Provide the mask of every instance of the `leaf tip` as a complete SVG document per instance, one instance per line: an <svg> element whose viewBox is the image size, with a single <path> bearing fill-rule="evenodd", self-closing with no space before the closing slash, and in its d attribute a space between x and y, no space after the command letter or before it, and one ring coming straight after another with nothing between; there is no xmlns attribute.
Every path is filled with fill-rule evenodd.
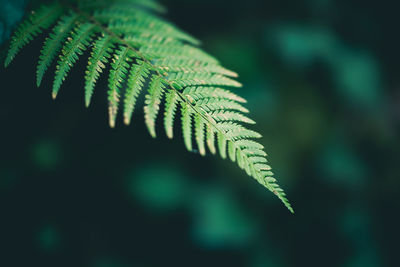
<svg viewBox="0 0 400 267"><path fill-rule="evenodd" d="M124 124L128 126L129 124L130 126L130 119L128 117L124 117Z"/></svg>
<svg viewBox="0 0 400 267"><path fill-rule="evenodd" d="M4 62L4 67L7 68L10 64L12 60L8 57L7 57Z"/></svg>
<svg viewBox="0 0 400 267"><path fill-rule="evenodd" d="M90 99L85 99L85 107L88 108L89 107L91 102Z"/></svg>
<svg viewBox="0 0 400 267"><path fill-rule="evenodd" d="M294 209L290 206L288 207L287 207L290 212L294 215L295 214Z"/></svg>

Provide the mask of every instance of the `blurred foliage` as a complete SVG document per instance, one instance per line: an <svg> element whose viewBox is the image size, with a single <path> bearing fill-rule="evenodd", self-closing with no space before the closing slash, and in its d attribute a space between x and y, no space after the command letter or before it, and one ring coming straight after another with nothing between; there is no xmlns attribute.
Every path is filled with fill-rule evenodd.
<svg viewBox="0 0 400 267"><path fill-rule="evenodd" d="M84 110L81 91L66 89L63 96L54 104L45 88L32 88L35 64L19 60L8 70L1 70L0 75L5 87L0 113L3 124L1 135L0 194L2 216L0 232L2 251L0 266L92 266L96 267L141 266L313 266L397 266L397 252L399 232L400 142L400 82L398 57L397 10L394 3L317 0L289 1L262 1L250 0L245 2L164 0L169 10L167 17L203 41L204 47L228 67L240 73L240 81L246 86L237 92L248 100L248 106L257 122L256 129L261 132L274 171L291 198L297 213L291 217L277 201L255 183L250 183L232 163L192 153L187 155L179 138L172 141L162 138L153 141L145 131L140 114L135 117L132 126L109 129L105 121L107 113L102 104L105 92L100 91L94 96L99 104ZM84 80L70 79L65 84L72 89L81 88ZM41 42L23 52L25 56L33 55ZM14 7L18 1L2 1ZM15 76L21 71L28 74L23 78ZM83 71L83 64L72 71ZM2 22L6 19L2 6ZM51 83L51 79L45 77L45 83Z"/></svg>
<svg viewBox="0 0 400 267"><path fill-rule="evenodd" d="M60 244L60 236L59 232L54 226L50 225L44 225L39 231L37 235L37 242L41 250L45 251L46 252L51 252L57 249L57 248Z"/></svg>
<svg viewBox="0 0 400 267"><path fill-rule="evenodd" d="M224 191L223 186L219 186L214 188L206 188L199 195L195 201L193 209L195 226L194 224L193 235L195 240L202 245L211 248L242 247L249 243L252 243L260 229L252 217L239 204L233 196Z"/></svg>
<svg viewBox="0 0 400 267"><path fill-rule="evenodd" d="M59 145L55 142L49 139L45 139L39 141L33 145L31 154L32 160L36 167L44 171L47 170L52 170L58 167L58 165L62 163L62 153Z"/></svg>
<svg viewBox="0 0 400 267"><path fill-rule="evenodd" d="M152 163L158 167L154 168L151 166L144 166L141 168L135 168L130 176L128 176L126 187L129 194L133 196L133 202L139 201L144 205L151 209L157 209L162 212L172 210L178 208L189 200L191 187L190 180L183 176L178 167L166 166L164 161Z"/></svg>
<svg viewBox="0 0 400 267"><path fill-rule="evenodd" d="M338 40L338 37L333 34L329 29L310 26L301 26L279 25L279 24L266 35L286 64L301 70L308 69L314 62L320 62L328 66L333 76L332 80L336 82L335 86L338 90L341 97L352 105L356 105L379 109L381 100L380 87L380 69L372 55L367 52L361 51L345 45Z"/></svg>

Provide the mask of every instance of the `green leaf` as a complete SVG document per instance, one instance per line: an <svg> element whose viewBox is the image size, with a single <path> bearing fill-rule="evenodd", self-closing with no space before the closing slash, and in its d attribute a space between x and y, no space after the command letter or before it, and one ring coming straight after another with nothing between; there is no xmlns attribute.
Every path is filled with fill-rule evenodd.
<svg viewBox="0 0 400 267"><path fill-rule="evenodd" d="M134 110L137 99L144 85L146 79L149 75L150 71L148 64L142 61L138 61L137 64L132 65L127 83L127 88L124 100L124 120L125 124L129 125L131 120L132 114Z"/></svg>
<svg viewBox="0 0 400 267"><path fill-rule="evenodd" d="M130 57L130 51L126 46L121 46L115 53L111 66L108 83L109 88L108 92L109 114L109 123L111 128L115 127L115 123L117 114L120 97L120 89L124 81L127 74L129 68L129 64L132 60Z"/></svg>
<svg viewBox="0 0 400 267"><path fill-rule="evenodd" d="M192 151L192 115L191 110L188 106L187 104L182 102L182 106L181 110L182 116L182 128L184 143L188 151Z"/></svg>
<svg viewBox="0 0 400 267"><path fill-rule="evenodd" d="M93 45L93 49L89 58L85 78L85 104L87 108L90 104L94 89L96 83L99 77L109 60L112 54L114 46L112 42L112 37L105 35L107 36L102 35Z"/></svg>
<svg viewBox="0 0 400 267"><path fill-rule="evenodd" d="M179 102L177 92L173 90L171 90L167 93L165 106L164 123L165 129L167 137L171 139L173 138L173 124L178 102Z"/></svg>
<svg viewBox="0 0 400 267"><path fill-rule="evenodd" d="M11 39L10 47L4 64L6 68L11 62L20 50L20 49L33 40L33 38L39 34L45 29L49 28L57 19L62 12L62 8L58 3L53 3L52 5L40 7L38 10L31 12L30 16L21 23L18 27Z"/></svg>
<svg viewBox="0 0 400 267"><path fill-rule="evenodd" d="M145 122L150 133L153 138L157 137L156 136L155 125L155 121L159 111L159 108L165 87L164 83L162 78L158 76L153 76L149 86L149 90L146 96L144 111L145 115Z"/></svg>
<svg viewBox="0 0 400 267"><path fill-rule="evenodd" d="M75 23L79 16L75 13L71 13L71 14L63 16L59 21L57 25L53 28L53 32L49 34L49 36L45 41L40 53L37 69L37 86L39 87L41 83L43 77L50 64L52 63L55 57L60 50L63 42L66 38L74 26Z"/></svg>
<svg viewBox="0 0 400 267"><path fill-rule="evenodd" d="M62 52L58 61L53 87L52 93L53 99L55 99L61 86L67 75L72 66L75 64L79 57L87 48L91 40L91 36L95 33L96 26L90 23L85 23L78 26L74 32L67 39L67 41L64 45Z"/></svg>
<svg viewBox="0 0 400 267"><path fill-rule="evenodd" d="M204 156L206 154L205 149L205 124L204 120L199 113L195 117L195 134L197 145L200 155Z"/></svg>

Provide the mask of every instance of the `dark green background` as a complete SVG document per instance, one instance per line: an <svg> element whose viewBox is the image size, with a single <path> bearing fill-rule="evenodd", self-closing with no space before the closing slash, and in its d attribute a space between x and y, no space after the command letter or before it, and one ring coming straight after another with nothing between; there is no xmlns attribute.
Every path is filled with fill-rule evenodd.
<svg viewBox="0 0 400 267"><path fill-rule="evenodd" d="M218 58L225 66L238 72L245 87L233 90L248 100L247 106L257 123L253 128L263 134L261 141L265 145L276 176L294 206L296 214L292 216L275 197L232 163L213 156L202 157L185 151L179 130L175 130L177 138L171 141L165 137L160 119L157 139L153 140L145 130L142 107L137 109L131 127L124 127L121 122L114 130L107 126L106 80L102 79L89 109L84 108L83 87L84 59L75 67L55 101L51 100L52 73L47 75L41 88L35 88L35 68L42 39L36 41L22 52L8 69L1 68L0 144L0 266L78 266L101 267L150 266L348 266L355 267L398 266L400 165L399 160L400 101L398 9L394 1L328 0L200 1L164 0L170 12L165 16L203 41L203 47ZM1 0L0 34L4 56L5 41L14 25L22 17L27 0L9 1Z"/></svg>

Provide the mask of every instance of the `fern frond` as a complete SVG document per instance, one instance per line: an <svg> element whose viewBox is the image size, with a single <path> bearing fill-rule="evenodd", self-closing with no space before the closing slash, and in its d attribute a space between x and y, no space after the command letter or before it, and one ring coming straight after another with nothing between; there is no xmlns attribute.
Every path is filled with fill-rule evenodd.
<svg viewBox="0 0 400 267"><path fill-rule="evenodd" d="M188 34L179 29L173 25L147 12L137 10L134 14L135 20L140 21L140 25L144 27L151 32L154 31L156 36L161 34L166 36L168 38L173 38L178 40L185 41L194 45L199 45L200 41Z"/></svg>
<svg viewBox="0 0 400 267"><path fill-rule="evenodd" d="M146 96L144 111L145 115L145 122L150 133L152 137L156 137L155 125L155 121L159 111L159 107L161 103L161 98L162 98L165 86L164 82L161 77L157 76L153 76L149 86L149 90Z"/></svg>
<svg viewBox="0 0 400 267"><path fill-rule="evenodd" d="M139 34L141 35L135 34L127 34L123 36L123 40L128 44L136 48L139 48L145 45L163 44L166 45L175 44L175 45L180 42L172 38L163 36L148 36L148 34Z"/></svg>
<svg viewBox="0 0 400 267"><path fill-rule="evenodd" d="M228 153L229 157L233 163L234 162L236 161L236 147L233 142L229 142L228 145ZM241 165L240 163L239 166Z"/></svg>
<svg viewBox="0 0 400 267"><path fill-rule="evenodd" d="M99 77L109 60L112 54L114 46L112 42L112 37L107 35L106 36L102 35L93 45L93 49L89 58L85 78L85 104L87 108L90 104L91 99L94 89L95 85Z"/></svg>
<svg viewBox="0 0 400 267"><path fill-rule="evenodd" d="M228 137L232 140L244 139L257 138L261 138L260 134L252 130L250 130L239 124L231 122L221 122L223 123L218 123L219 129L223 130Z"/></svg>
<svg viewBox="0 0 400 267"><path fill-rule="evenodd" d="M111 66L112 67L110 71L108 84L109 84L108 96L109 110L109 123L111 128L115 127L115 122L117 114L120 97L120 89L124 81L129 68L129 64L132 60L130 56L132 54L128 48L122 45L116 52L113 59Z"/></svg>
<svg viewBox="0 0 400 267"><path fill-rule="evenodd" d="M22 47L29 43L33 38L39 34L45 29L49 28L57 19L63 11L62 7L58 3L54 3L48 6L43 6L37 10L31 12L30 16L23 22L19 26L15 32L11 39L10 46L4 65L7 67L11 62Z"/></svg>
<svg viewBox="0 0 400 267"><path fill-rule="evenodd" d="M204 156L206 154L205 147L205 123L201 115L199 114L198 113L195 117L195 135L197 146L199 150L200 155Z"/></svg>
<svg viewBox="0 0 400 267"><path fill-rule="evenodd" d="M243 139L235 142L235 144L239 147L243 149L250 149L248 150L256 149L253 151L258 150L263 150L264 148L264 146L259 143L252 140Z"/></svg>
<svg viewBox="0 0 400 267"><path fill-rule="evenodd" d="M220 154L220 156L224 159L225 159L227 154L226 155L227 143L227 137L222 133L224 132L218 132L217 135L217 139L218 147Z"/></svg>
<svg viewBox="0 0 400 267"><path fill-rule="evenodd" d="M249 157L249 161L253 163L253 164L258 163L266 163L268 162L266 158L265 157L255 156L253 157ZM269 169L271 169L270 166Z"/></svg>
<svg viewBox="0 0 400 267"><path fill-rule="evenodd" d="M114 7L98 11L94 15L95 18L102 22L112 22L109 26L110 29L117 33L126 35L133 34L142 34L148 36L155 36L167 38L171 38L176 40L185 41L195 45L199 44L198 40L180 30L173 25L159 19L155 16L137 9L133 9L117 7Z"/></svg>
<svg viewBox="0 0 400 267"><path fill-rule="evenodd" d="M249 147L247 148L242 148L242 153L248 157L255 156L266 157L267 155L267 153L263 150L259 148Z"/></svg>
<svg viewBox="0 0 400 267"><path fill-rule="evenodd" d="M227 90L215 87L209 87L199 86L197 87L187 87L183 90L183 94L191 99L195 101L206 98L218 98L235 101L241 103L246 103L246 100Z"/></svg>
<svg viewBox="0 0 400 267"><path fill-rule="evenodd" d="M218 86L222 86L241 87L242 85L238 82L225 76L219 74L205 73L185 73L182 72L178 73L172 73L167 79L172 82L173 86L177 89L179 89L190 86L203 85Z"/></svg>
<svg viewBox="0 0 400 267"><path fill-rule="evenodd" d="M167 59L163 58L164 59L154 60L154 65L158 67L161 70L171 72L195 73L199 72L208 73L212 73L219 74L231 77L238 77L237 73L227 69L217 64L213 63L206 62L190 58L179 59L171 58Z"/></svg>
<svg viewBox="0 0 400 267"><path fill-rule="evenodd" d="M71 12L71 14L63 16L58 23L58 25L53 28L53 32L49 34L49 37L45 41L40 55L38 64L37 69L37 86L40 86L43 77L45 73L49 66L52 62L59 51L63 42L66 38L74 26L75 23L79 16L78 14Z"/></svg>
<svg viewBox="0 0 400 267"><path fill-rule="evenodd" d="M171 90L167 93L165 105L164 124L165 129L167 137L171 139L173 138L173 125L175 114L177 108L178 102L178 97L177 93L173 90Z"/></svg>
<svg viewBox="0 0 400 267"><path fill-rule="evenodd" d="M194 59L206 62L217 64L219 62L215 58L211 56L199 49L195 47L189 45L183 44L185 45L172 43L167 46L160 44L155 44L143 45L139 50L143 55L147 57L156 59L161 58L171 58Z"/></svg>
<svg viewBox="0 0 400 267"><path fill-rule="evenodd" d="M246 123L251 124L255 124L255 121L242 114L238 112L222 110L216 110L218 111L211 112L210 115L216 122L233 121Z"/></svg>
<svg viewBox="0 0 400 267"><path fill-rule="evenodd" d="M71 36L67 38L67 42L62 49L62 53L58 62L57 68L53 85L52 95L54 100L55 99L62 84L71 68L86 49L89 44L92 36L95 32L96 25L89 23L86 23L79 25L71 35Z"/></svg>
<svg viewBox="0 0 400 267"><path fill-rule="evenodd" d="M132 66L129 76L127 84L127 88L124 101L124 120L125 124L129 125L131 120L132 115L136 102L137 98L139 95L144 85L146 79L150 73L150 69L147 63L143 61L137 61L137 63Z"/></svg>
<svg viewBox="0 0 400 267"><path fill-rule="evenodd" d="M206 139L207 145L209 149L212 154L216 154L215 139L215 133L214 128L210 125L212 124L207 124L206 137Z"/></svg>
<svg viewBox="0 0 400 267"><path fill-rule="evenodd" d="M200 155L206 155L206 146L212 154L219 152L220 156L236 162L238 166L277 196L291 212L294 212L283 191L277 184L267 160L263 145L253 140L262 136L243 125L256 123L244 114L250 112L242 105L247 101L226 88L229 87L242 87L235 79L238 74L221 66L218 60L198 47L199 41L153 13L162 9L154 0L68 0L42 7L35 11L18 27L11 40L10 47L5 62L6 66L13 60L19 50L45 29L50 32L41 49L37 70L37 82L39 86L45 73L58 55L53 86L53 98L55 98L62 84L71 69L82 54L90 47L91 52L87 64L85 75L85 105L89 106L97 82L104 73L106 66L110 65L107 93L108 97L109 123L111 127L115 126L120 106L123 111L124 124L129 124L138 98L141 92L145 92L144 114L146 127L152 137L156 137L156 120L162 104L164 104L163 122L167 137L172 138L174 131L174 118L178 109L180 110L183 141L188 151L198 151Z"/></svg>
<svg viewBox="0 0 400 267"><path fill-rule="evenodd" d="M182 106L181 110L182 116L182 131L183 135L184 143L188 151L192 151L192 115L191 110L187 104L182 102Z"/></svg>
<svg viewBox="0 0 400 267"><path fill-rule="evenodd" d="M195 102L195 106L198 107L207 112L212 112L220 110L224 110L222 111L228 110L241 111L239 112L247 113L249 112L247 108L246 108L240 104L234 101L224 99L214 98L206 98L202 99L198 100L200 101Z"/></svg>

